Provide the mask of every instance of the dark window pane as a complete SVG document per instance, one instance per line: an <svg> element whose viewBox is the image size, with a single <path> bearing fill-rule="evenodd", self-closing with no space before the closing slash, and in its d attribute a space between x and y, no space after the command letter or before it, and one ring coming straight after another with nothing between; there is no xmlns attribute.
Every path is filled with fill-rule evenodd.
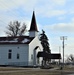
<svg viewBox="0 0 74 75"><path fill-rule="evenodd" d="M19 54L17 54L17 59L19 59Z"/></svg>
<svg viewBox="0 0 74 75"><path fill-rule="evenodd" d="M11 53L8 53L8 59L11 59Z"/></svg>
<svg viewBox="0 0 74 75"><path fill-rule="evenodd" d="M9 50L9 52L12 52L12 50Z"/></svg>

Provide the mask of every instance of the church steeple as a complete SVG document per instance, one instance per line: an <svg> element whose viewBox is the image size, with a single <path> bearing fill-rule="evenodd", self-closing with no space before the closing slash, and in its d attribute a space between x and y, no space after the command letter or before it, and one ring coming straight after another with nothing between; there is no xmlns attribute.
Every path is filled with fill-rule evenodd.
<svg viewBox="0 0 74 75"><path fill-rule="evenodd" d="M32 19L30 29L29 31L38 31L38 30L35 17L34 10L33 12Z"/></svg>
<svg viewBox="0 0 74 75"><path fill-rule="evenodd" d="M35 17L34 11L33 10L32 21L31 19L31 24L29 32L29 35L30 37L34 37L38 35L38 30Z"/></svg>

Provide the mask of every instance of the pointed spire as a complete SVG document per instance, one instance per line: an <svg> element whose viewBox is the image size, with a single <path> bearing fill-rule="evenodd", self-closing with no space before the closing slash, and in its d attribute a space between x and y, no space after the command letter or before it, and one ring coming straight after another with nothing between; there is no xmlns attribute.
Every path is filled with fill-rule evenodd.
<svg viewBox="0 0 74 75"><path fill-rule="evenodd" d="M33 12L32 19L30 29L29 31L38 31L38 30L35 17L34 10Z"/></svg>

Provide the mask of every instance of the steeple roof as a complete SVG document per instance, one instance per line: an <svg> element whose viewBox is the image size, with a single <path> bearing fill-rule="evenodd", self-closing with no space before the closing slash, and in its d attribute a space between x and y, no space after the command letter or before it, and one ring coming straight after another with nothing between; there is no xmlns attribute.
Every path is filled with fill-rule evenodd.
<svg viewBox="0 0 74 75"><path fill-rule="evenodd" d="M38 31L38 30L35 17L34 10L33 13L31 23L30 30L28 31Z"/></svg>

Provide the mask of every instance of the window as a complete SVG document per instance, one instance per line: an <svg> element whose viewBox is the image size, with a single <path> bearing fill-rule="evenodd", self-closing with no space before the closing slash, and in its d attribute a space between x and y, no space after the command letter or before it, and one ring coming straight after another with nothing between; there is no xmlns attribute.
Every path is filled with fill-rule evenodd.
<svg viewBox="0 0 74 75"><path fill-rule="evenodd" d="M19 54L17 52L17 59L19 59Z"/></svg>
<svg viewBox="0 0 74 75"><path fill-rule="evenodd" d="M11 53L8 53L8 59L11 59Z"/></svg>
<svg viewBox="0 0 74 75"><path fill-rule="evenodd" d="M11 59L12 57L12 50L9 50L8 53L8 59Z"/></svg>

